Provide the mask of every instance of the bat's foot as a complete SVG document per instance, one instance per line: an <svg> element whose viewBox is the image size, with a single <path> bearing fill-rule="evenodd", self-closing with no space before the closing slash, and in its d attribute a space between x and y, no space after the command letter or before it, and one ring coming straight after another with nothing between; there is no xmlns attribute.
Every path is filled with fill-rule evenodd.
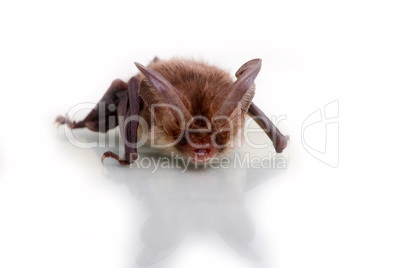
<svg viewBox="0 0 402 268"><path fill-rule="evenodd" d="M60 125L66 124L69 128L73 129L77 128L81 128L85 127L85 122L83 121L78 122L78 123L74 121L72 123L68 117L59 116L55 119L54 123L57 125L57 129Z"/></svg>
<svg viewBox="0 0 402 268"><path fill-rule="evenodd" d="M127 160L120 157L116 154L110 151L108 151L103 154L101 160L103 165L104 158L112 158L117 160L120 164L124 166L129 165L137 159L137 155L133 156L131 161L127 161Z"/></svg>
<svg viewBox="0 0 402 268"><path fill-rule="evenodd" d="M55 118L54 125L55 123L58 129L60 127L58 126L65 124L66 122L66 118L62 116L57 116L56 120Z"/></svg>

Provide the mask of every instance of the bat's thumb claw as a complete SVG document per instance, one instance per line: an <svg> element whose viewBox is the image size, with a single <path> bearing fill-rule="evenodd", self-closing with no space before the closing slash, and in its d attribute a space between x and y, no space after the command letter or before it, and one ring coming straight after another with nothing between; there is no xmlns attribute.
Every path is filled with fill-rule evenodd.
<svg viewBox="0 0 402 268"><path fill-rule="evenodd" d="M110 151L105 152L102 156L101 160L102 164L104 164L103 162L105 158L112 158L117 160L122 165L128 165L129 163L129 162L124 160L114 153Z"/></svg>
<svg viewBox="0 0 402 268"><path fill-rule="evenodd" d="M104 164L104 159L106 158L113 157L114 154L110 151L106 151L108 152L103 153L101 160L102 164Z"/></svg>

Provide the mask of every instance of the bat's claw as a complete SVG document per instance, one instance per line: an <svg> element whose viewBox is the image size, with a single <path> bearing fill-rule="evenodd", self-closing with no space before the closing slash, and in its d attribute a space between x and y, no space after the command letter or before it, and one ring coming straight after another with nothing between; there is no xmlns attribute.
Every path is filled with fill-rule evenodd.
<svg viewBox="0 0 402 268"><path fill-rule="evenodd" d="M102 164L104 164L103 162L105 158L113 158L117 160L120 164L121 165L130 165L130 163L124 159L121 158L116 154L110 151L105 152L102 156L101 160Z"/></svg>
<svg viewBox="0 0 402 268"><path fill-rule="evenodd" d="M107 158L106 154L105 152L102 156L101 161L103 165L105 163L103 162L105 158Z"/></svg>

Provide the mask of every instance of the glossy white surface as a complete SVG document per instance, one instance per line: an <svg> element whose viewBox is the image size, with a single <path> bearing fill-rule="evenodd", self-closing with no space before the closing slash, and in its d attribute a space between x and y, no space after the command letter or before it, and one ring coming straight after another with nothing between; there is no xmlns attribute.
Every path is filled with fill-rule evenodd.
<svg viewBox="0 0 402 268"><path fill-rule="evenodd" d="M162 1L124 2L107 5L98 1L1 1L0 6L0 209L0 267L13 268L95 267L100 268L135 267L141 264L169 268L242 267L309 268L401 267L402 234L400 153L401 149L400 102L402 59L400 31L401 19L399 9L390 2L347 1L329 2L318 1L230 2L205 1L201 3ZM158 170L121 167L108 158L102 166L100 156L109 148L80 149L69 143L62 126L58 130L52 124L55 117L82 102L96 103L115 78L127 79L137 71L133 62L146 63L156 55L164 59L176 55L203 58L234 73L245 61L258 57L263 59L262 69L256 81L255 103L269 115L286 116L277 126L291 137L290 147L285 151L287 169L255 169L251 168L192 170L181 173L181 168ZM99 142L105 137L85 130L78 130L73 133L79 140ZM241 152L261 156L272 152L272 148L257 150L245 146ZM105 140L110 141L118 138L112 130ZM269 142L265 136L257 136L262 142ZM321 121L309 126L321 114ZM143 155L156 156L144 149Z"/></svg>

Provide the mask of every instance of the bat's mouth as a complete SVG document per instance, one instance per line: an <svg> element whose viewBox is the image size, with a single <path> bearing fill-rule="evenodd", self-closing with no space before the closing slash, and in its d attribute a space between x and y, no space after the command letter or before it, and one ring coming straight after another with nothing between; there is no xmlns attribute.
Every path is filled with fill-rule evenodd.
<svg viewBox="0 0 402 268"><path fill-rule="evenodd" d="M206 163L210 161L213 157L215 155L215 151L214 148L210 147L206 147L208 148L197 148L193 150L193 153L191 158L194 163Z"/></svg>

